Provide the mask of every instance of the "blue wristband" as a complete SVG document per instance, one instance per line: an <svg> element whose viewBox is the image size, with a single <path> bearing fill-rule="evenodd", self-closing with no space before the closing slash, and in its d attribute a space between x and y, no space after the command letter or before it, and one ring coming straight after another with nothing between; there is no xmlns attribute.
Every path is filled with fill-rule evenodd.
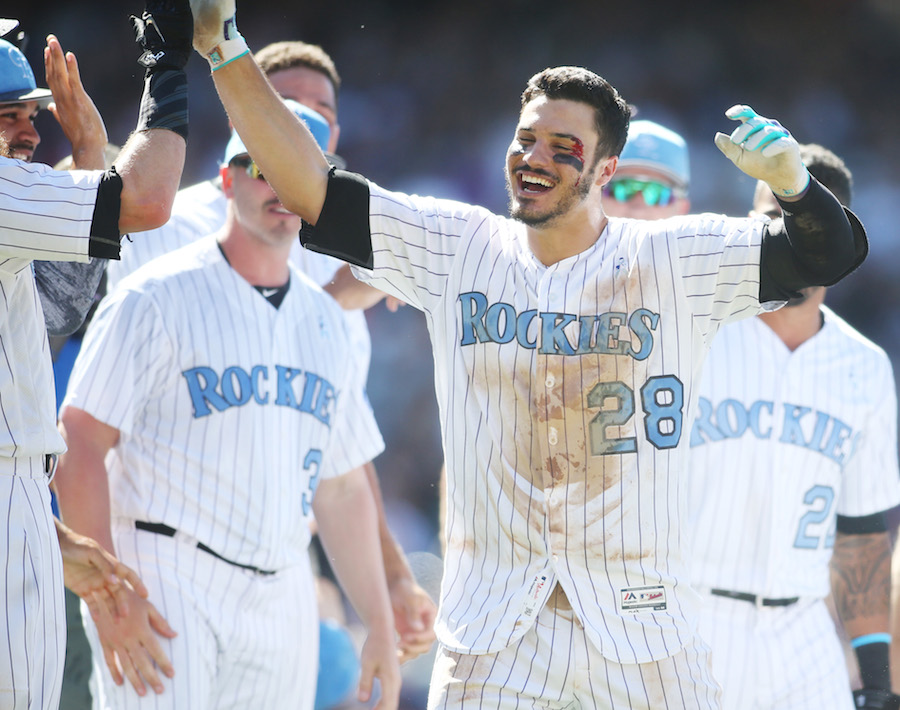
<svg viewBox="0 0 900 710"><path fill-rule="evenodd" d="M851 640L851 647L855 649L870 644L880 643L891 644L891 635L888 633L873 633L857 637Z"/></svg>

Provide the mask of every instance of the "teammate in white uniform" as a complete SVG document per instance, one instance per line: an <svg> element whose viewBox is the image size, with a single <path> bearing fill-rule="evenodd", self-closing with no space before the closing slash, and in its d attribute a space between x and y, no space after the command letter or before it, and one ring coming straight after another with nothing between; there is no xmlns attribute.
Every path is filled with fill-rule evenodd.
<svg viewBox="0 0 900 710"><path fill-rule="evenodd" d="M269 80L282 97L294 100L315 110L326 119L330 132L325 148L332 162L340 162L333 154L337 149L340 129L337 97L341 80L333 61L322 48L299 41L283 41L268 45L255 54ZM190 243L220 228L225 221L226 203L218 177L178 191L169 223L141 238L122 245L122 260L108 264L107 273L107 289L112 290L120 280L154 258ZM379 530L403 662L428 651L434 643L433 625L437 607L416 581L402 549L388 527L381 501L380 487L374 465L369 463L366 468L379 513ZM366 385L372 346L364 310L384 298L384 294L360 283L350 275L346 265L333 257L303 249L297 239L291 248L290 262L337 299L345 308L354 344L353 351L359 359L362 387Z"/></svg>
<svg viewBox="0 0 900 710"><path fill-rule="evenodd" d="M295 127L253 61L235 27L229 2L194 2L195 48L211 62L215 84L229 115L285 205L316 226L305 241L371 268L372 284L425 311L431 336L448 474L445 567L437 629L440 646L428 706L514 708L522 705L592 708L717 707L717 688L711 677L707 649L694 633L699 597L690 589L681 541L685 497L680 482L692 414L692 387L710 340L722 322L759 312L761 302L782 300L808 279L796 271L815 253L820 278L830 281L852 269L866 251L861 230L855 233L840 204L801 167L795 143L781 127L740 106L727 113L742 123L730 137L718 134L716 144L748 173L764 178L791 201L793 215L771 228L759 222L708 215L656 223L605 218L598 193L613 175L628 127L629 108L609 83L585 69L564 67L548 70L530 79L507 162L513 220L461 203L389 193L357 176L330 168L308 133ZM770 254L786 249L796 257L772 280L759 251L764 238ZM818 248L810 251L810 230Z"/></svg>
<svg viewBox="0 0 900 710"><path fill-rule="evenodd" d="M139 570L154 600L179 635L162 643L176 670L163 695L146 697L102 666L101 657L114 669L113 652L130 676L148 673L141 645L157 641L136 598L127 621L114 624L102 619L88 629L99 680L97 707L212 708L283 707L312 708L317 662L318 618L307 549L312 510L341 580L370 633L362 652L361 693L369 694L374 675L381 677L384 709L397 707L399 674L388 593L378 541L375 510L362 467L384 447L360 382L344 315L338 304L287 262L301 220L283 208L235 134L229 144L221 179L231 207L222 231L152 262L121 283L101 304L75 365L60 420L70 451L61 458L57 481L61 511L74 529L91 534ZM293 113L328 133L327 123L314 112L291 101Z"/></svg>
<svg viewBox="0 0 900 710"><path fill-rule="evenodd" d="M0 487L7 512L0 546L6 643L0 644L0 706L7 708L46 708L58 705L65 634L63 581L82 596L108 581L109 573L128 574L124 567L115 568L114 559L52 520L48 482L54 457L65 448L56 426L53 378L46 330L32 270L32 259L86 261L91 257L116 257L121 232L153 228L166 220L183 167L186 127L186 82L182 67L190 51L190 17L183 2L180 18L151 5L147 8L159 16L159 26L168 30L168 43L153 37L144 38L143 47L157 55L148 77L138 130L128 141L114 171L61 172L0 156L0 312L0 337L5 355L0 368ZM18 119L20 110L33 115L41 95L23 58L17 74L0 69L0 100L7 99L1 115ZM54 95L82 94L75 58L63 52L55 36L50 36L45 55L48 82ZM103 164L102 145L86 146L79 163L85 167ZM15 27L15 21L0 20L0 36ZM173 99L165 107L148 105L165 98ZM7 142L0 137L0 155L7 156ZM6 57L16 56L5 46Z"/></svg>
<svg viewBox="0 0 900 710"><path fill-rule="evenodd" d="M706 600L700 630L712 647L714 672L723 687L723 707L734 710L757 708L883 708L891 698L888 662L891 546L884 511L900 503L900 472L897 460L897 407L893 371L885 353L823 305L825 287L807 289L783 309L723 328L712 345L699 388L699 405L691 436L690 477L692 579ZM852 178L841 160L820 146L801 146L801 156L812 174L849 206ZM824 600L831 591L838 614L858 657L864 689L852 698L843 649ZM753 208L759 216L780 217L781 209L765 184L756 189Z"/></svg>

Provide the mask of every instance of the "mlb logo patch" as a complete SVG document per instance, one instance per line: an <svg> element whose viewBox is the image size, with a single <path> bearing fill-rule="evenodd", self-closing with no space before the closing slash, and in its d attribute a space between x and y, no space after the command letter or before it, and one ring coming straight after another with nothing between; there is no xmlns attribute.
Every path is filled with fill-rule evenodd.
<svg viewBox="0 0 900 710"><path fill-rule="evenodd" d="M665 587L661 586L649 586L645 587L637 587L620 589L620 612L625 613L637 613L643 611L663 611L667 608Z"/></svg>

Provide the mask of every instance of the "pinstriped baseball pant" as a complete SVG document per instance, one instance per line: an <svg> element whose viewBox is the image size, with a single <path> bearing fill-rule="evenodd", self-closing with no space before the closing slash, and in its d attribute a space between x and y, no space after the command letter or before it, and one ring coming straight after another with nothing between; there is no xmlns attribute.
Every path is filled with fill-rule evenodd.
<svg viewBox="0 0 900 710"><path fill-rule="evenodd" d="M84 604L82 610L94 660L92 687L95 710L137 710L143 708L158 710L246 710L250 708L284 708L313 710L318 662L318 615L313 579L307 555L302 555L302 563L266 577L222 561L184 540L135 529L115 523L112 536L120 559L137 571L149 590L149 599L179 634L175 639L158 638L176 673L172 680L159 673L166 690L159 696L151 690L141 699L127 680L123 686L115 685L103 659L96 628Z"/></svg>
<svg viewBox="0 0 900 710"><path fill-rule="evenodd" d="M30 459L0 460L0 498L3 502L3 534L0 540L0 567L3 571L3 584L0 588L0 602L3 606L5 628L0 633L0 705L5 710L34 710L58 707L64 662L66 629L62 561L52 515L48 480L41 456Z"/></svg>
<svg viewBox="0 0 900 710"><path fill-rule="evenodd" d="M659 661L640 664L620 664L602 656L588 640L582 626L570 609L555 608L549 604L543 607L531 629L520 639L505 649L493 654L465 655L439 647L432 677L428 705L429 710L703 710L719 709L719 689L712 677L709 650L697 636L677 654Z"/></svg>

